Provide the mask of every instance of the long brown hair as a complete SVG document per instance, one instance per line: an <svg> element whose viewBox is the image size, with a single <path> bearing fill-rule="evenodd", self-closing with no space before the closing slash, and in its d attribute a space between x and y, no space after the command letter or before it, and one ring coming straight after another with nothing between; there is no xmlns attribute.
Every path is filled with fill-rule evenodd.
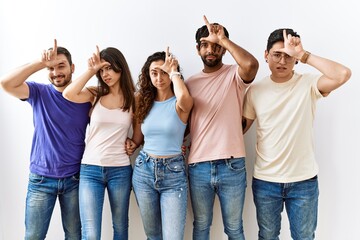
<svg viewBox="0 0 360 240"><path fill-rule="evenodd" d="M135 99L134 95L135 91L135 86L131 74L128 64L123 54L117 49L112 47L108 47L100 52L100 58L104 60L110 64L112 69L117 73L121 72L121 77L119 81L120 89L124 97L124 102L122 107L123 111L129 111L130 109L135 110ZM95 102L93 106L98 102L101 97L109 93L109 87L103 80L99 70L96 74L98 81L98 86L96 92L96 97Z"/></svg>

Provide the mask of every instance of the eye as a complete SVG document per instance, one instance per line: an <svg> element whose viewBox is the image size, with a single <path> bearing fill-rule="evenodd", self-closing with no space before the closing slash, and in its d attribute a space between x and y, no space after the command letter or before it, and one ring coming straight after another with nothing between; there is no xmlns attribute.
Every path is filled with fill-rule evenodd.
<svg viewBox="0 0 360 240"><path fill-rule="evenodd" d="M281 56L281 54L279 53L274 53L273 56L277 58L280 58Z"/></svg>

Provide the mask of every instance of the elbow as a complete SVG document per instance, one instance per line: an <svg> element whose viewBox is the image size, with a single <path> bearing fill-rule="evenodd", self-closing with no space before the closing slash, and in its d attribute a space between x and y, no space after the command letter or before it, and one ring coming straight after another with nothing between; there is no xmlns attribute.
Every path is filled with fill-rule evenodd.
<svg viewBox="0 0 360 240"><path fill-rule="evenodd" d="M345 67L342 71L341 74L340 83L341 85L347 82L350 78L352 74L351 70L349 68Z"/></svg>

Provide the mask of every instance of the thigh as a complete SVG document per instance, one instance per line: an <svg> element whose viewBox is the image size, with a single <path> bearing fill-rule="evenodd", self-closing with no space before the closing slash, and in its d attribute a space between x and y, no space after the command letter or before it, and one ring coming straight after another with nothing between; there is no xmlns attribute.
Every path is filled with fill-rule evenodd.
<svg viewBox="0 0 360 240"><path fill-rule="evenodd" d="M184 160L182 156L180 156L170 160L165 163L165 174L163 183L161 184L160 197L161 215L162 225L163 239L183 240L187 209L187 200L188 186L186 170Z"/></svg>
<svg viewBox="0 0 360 240"><path fill-rule="evenodd" d="M215 190L212 184L211 179L211 166L209 162L189 164L188 168L189 176L189 184L190 196L192 208L194 215L194 223L196 225L198 221L202 226L203 224L210 225L212 221L214 200L215 198Z"/></svg>
<svg viewBox="0 0 360 240"><path fill-rule="evenodd" d="M299 182L293 183L286 198L285 203L286 208L290 224L291 232L293 239L314 239L317 223L318 201L319 192L318 189L318 180L316 176L314 178L307 180Z"/></svg>
<svg viewBox="0 0 360 240"><path fill-rule="evenodd" d="M132 180L133 187L136 199L139 207L142 220L145 232L149 239L155 238L154 239L161 237L161 222L160 199L160 194L154 186L155 178L154 179L153 163L147 159L146 155L140 152L135 161L134 170Z"/></svg>
<svg viewBox="0 0 360 240"><path fill-rule="evenodd" d="M81 235L81 228L79 208L79 174L63 179L65 189L63 194L59 194L59 202L61 210L62 221L66 239L79 239Z"/></svg>
<svg viewBox="0 0 360 240"><path fill-rule="evenodd" d="M98 231L96 234L99 234L101 227L101 223L103 206L105 190L105 185L103 179L102 168L98 166L88 165L82 164L80 174L79 192L79 196L80 212L81 222L83 226L83 233Z"/></svg>
<svg viewBox="0 0 360 240"><path fill-rule="evenodd" d="M49 225L52 213L56 202L58 189L57 186L57 180L55 179L47 178L36 174L30 173L29 177L27 197L26 198L25 221L26 228L25 239L44 239L46 235Z"/></svg>
<svg viewBox="0 0 360 240"><path fill-rule="evenodd" d="M131 185L132 177L132 168L130 165L128 166L106 168L107 176L107 187L108 195L110 203L111 211L113 218L118 220L123 219L128 219L129 200L132 184Z"/></svg>
<svg viewBox="0 0 360 240"><path fill-rule="evenodd" d="M224 160L224 164L220 164L218 167L219 176L218 193L222 214L225 231L228 235L233 236L234 239L243 239L243 233L242 216L244 203L245 199L246 187L247 186L246 177L245 158L235 158L233 159Z"/></svg>
<svg viewBox="0 0 360 240"><path fill-rule="evenodd" d="M252 186L254 202L256 207L257 220L259 228L259 239L277 239L280 233L281 223L281 213L283 210L283 204L282 185L279 183L275 183L264 181L257 179L253 178Z"/></svg>

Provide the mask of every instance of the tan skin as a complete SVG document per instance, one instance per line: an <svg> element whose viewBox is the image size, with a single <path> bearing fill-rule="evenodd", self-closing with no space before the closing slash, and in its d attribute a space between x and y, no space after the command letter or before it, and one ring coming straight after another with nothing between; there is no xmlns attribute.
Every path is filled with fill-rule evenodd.
<svg viewBox="0 0 360 240"><path fill-rule="evenodd" d="M171 80L169 74L172 72L176 72L178 67L178 62L176 58L171 54L169 54L169 48L167 48L165 61L160 60L152 62L150 66L149 71L152 83L157 89L156 101L164 101L174 96L175 95L177 100L176 103L176 111L178 115L182 122L187 123L193 104L193 100L189 93L188 89L186 87L184 82L179 75L174 75ZM135 127L134 128L133 138L127 140L126 147L127 152L130 156L142 142L143 144L144 137L141 131L141 124L137 123L134 123ZM149 156L165 158L172 156L155 156L151 155ZM174 93L171 89L171 81L174 86Z"/></svg>
<svg viewBox="0 0 360 240"><path fill-rule="evenodd" d="M101 97L101 104L105 107L109 109L115 109L123 107L123 95L121 91L118 83L121 77L121 72L119 73L115 72L111 67L111 64L107 62L100 58L100 51L98 46L96 46L96 51L93 55L88 61L88 70L84 73L71 84L68 87L63 93L63 96L67 99L74 102L79 103L89 102L94 103L95 97L85 86L88 81L99 71L101 76L104 81L109 87L110 92L106 95ZM96 86L93 86L92 89L96 89Z"/></svg>
<svg viewBox="0 0 360 240"><path fill-rule="evenodd" d="M285 29L283 32L284 42L278 42L273 45L269 52L265 51L264 57L268 64L271 71L270 78L275 82L282 83L290 80L294 74L293 70L296 60L299 61L305 52L300 38L287 35ZM323 96L327 96L331 92L341 86L351 78L351 70L341 64L325 58L323 58L312 53L307 60L307 64L313 67L322 73L322 75L318 81L317 85L318 89L322 94ZM274 62L271 56L271 54L281 53L289 55L292 59L287 61L285 59L284 54L279 63ZM245 118L246 122L246 126L244 130L244 133L250 128L254 120Z"/></svg>
<svg viewBox="0 0 360 240"><path fill-rule="evenodd" d="M208 61L213 61L217 58L220 58L220 62L216 66L210 67L204 64L203 72L208 73L214 72L220 69L223 64L221 59L227 50L232 56L238 65L239 66L238 70L239 76L243 79L245 83L249 83L253 81L256 75L258 68L259 64L255 57L245 50L233 42L228 38L225 35L224 29L222 25L218 25L210 24L205 15L204 20L209 32L209 36L200 39L200 46L197 46L198 53L201 57L206 59Z"/></svg>
<svg viewBox="0 0 360 240"><path fill-rule="evenodd" d="M70 65L65 55L61 54L57 56L57 42L55 38L54 43L53 50L44 50L41 55L40 59L24 65L16 69L12 72L2 77L0 80L1 87L8 93L20 99L27 99L29 96L29 86L25 83L26 79L36 72L46 68L48 69L48 79L54 86L57 91L62 92L70 84L73 72L75 68L74 64Z"/></svg>

